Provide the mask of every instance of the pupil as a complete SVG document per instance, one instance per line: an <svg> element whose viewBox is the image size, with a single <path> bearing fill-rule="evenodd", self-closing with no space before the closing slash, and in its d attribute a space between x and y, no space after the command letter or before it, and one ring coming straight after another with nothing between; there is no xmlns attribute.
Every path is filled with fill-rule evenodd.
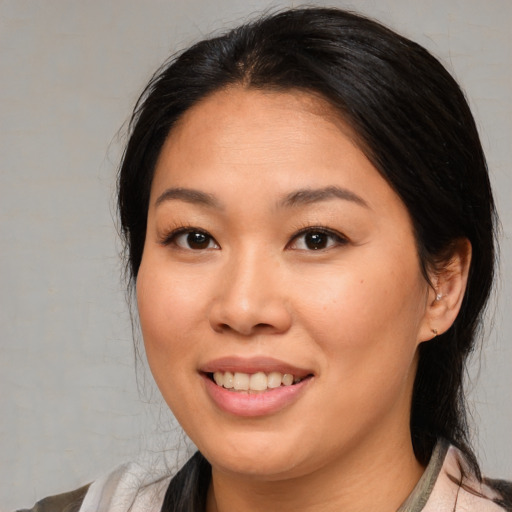
<svg viewBox="0 0 512 512"><path fill-rule="evenodd" d="M309 249L316 250L325 248L327 241L327 236L322 233L307 233L305 241L306 245Z"/></svg>
<svg viewBox="0 0 512 512"><path fill-rule="evenodd" d="M187 242L191 248L195 248L202 249L207 247L209 242L208 237L204 233L196 232L190 232L187 237Z"/></svg>

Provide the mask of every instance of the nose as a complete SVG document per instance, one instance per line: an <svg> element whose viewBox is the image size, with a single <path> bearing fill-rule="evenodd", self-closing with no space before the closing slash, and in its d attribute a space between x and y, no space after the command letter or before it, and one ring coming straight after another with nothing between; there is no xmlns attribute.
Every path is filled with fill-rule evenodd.
<svg viewBox="0 0 512 512"><path fill-rule="evenodd" d="M291 316L282 274L278 262L258 251L251 254L239 255L228 260L219 275L217 292L209 313L210 326L217 332L231 332L244 336L249 336L257 334L275 334L287 332L291 325Z"/></svg>

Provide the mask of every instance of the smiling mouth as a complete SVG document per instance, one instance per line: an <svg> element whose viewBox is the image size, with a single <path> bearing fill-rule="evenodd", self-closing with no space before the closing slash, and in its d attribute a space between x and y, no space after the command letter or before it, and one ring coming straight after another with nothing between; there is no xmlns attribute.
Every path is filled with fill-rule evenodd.
<svg viewBox="0 0 512 512"><path fill-rule="evenodd" d="M218 386L233 392L262 392L283 387L292 386L312 377L312 373L302 377L293 376L293 374L274 371L268 373L258 372L252 374L239 372L223 372L217 371L217 372L205 374Z"/></svg>

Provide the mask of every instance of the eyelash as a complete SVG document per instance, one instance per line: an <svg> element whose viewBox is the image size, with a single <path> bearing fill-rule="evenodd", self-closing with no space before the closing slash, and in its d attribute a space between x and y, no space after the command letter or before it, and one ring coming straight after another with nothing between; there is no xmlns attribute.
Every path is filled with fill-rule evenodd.
<svg viewBox="0 0 512 512"><path fill-rule="evenodd" d="M285 248L291 248L299 238L309 234L313 235L318 234L324 235L330 238L334 243L327 247L312 248L306 249L296 249L308 252L312 252L318 250L327 250L332 246L339 246L346 245L349 241L344 235L334 230L319 226L307 226L300 229L291 237L290 241ZM212 236L207 231L191 226L183 226L172 230L162 236L160 243L164 246L174 245L180 249L191 250L206 250L212 248L208 247L198 249L194 249L190 247L185 248L176 243L179 236L187 234L200 234L206 237L208 245L212 242L219 248L221 247Z"/></svg>

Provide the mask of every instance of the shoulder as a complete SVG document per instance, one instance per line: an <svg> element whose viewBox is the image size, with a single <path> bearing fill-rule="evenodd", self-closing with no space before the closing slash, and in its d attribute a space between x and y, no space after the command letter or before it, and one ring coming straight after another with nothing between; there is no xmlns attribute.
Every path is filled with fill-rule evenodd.
<svg viewBox="0 0 512 512"><path fill-rule="evenodd" d="M153 467L137 463L128 463L120 466L90 484L70 492L49 497L40 501L31 509L20 510L16 512L102 512L112 510L123 512L156 512L160 510L168 485L173 473L166 466Z"/></svg>
<svg viewBox="0 0 512 512"><path fill-rule="evenodd" d="M132 462L123 465L91 484L84 499L81 511L88 511L100 512L109 510L137 512L152 512L160 510L168 486L174 472L164 465L155 466Z"/></svg>
<svg viewBox="0 0 512 512"><path fill-rule="evenodd" d="M497 496L496 502L502 506L507 512L512 512L512 481L508 481L499 479L494 479L484 478L483 484L486 488L490 489L492 493L496 494Z"/></svg>
<svg viewBox="0 0 512 512"><path fill-rule="evenodd" d="M463 512L497 512L512 511L512 484L506 481L485 479L481 481L475 476L466 461L464 456L457 448L450 446L448 450L442 467L429 500L423 512L437 512L441 510L451 510ZM453 508L445 508L449 506Z"/></svg>
<svg viewBox="0 0 512 512"><path fill-rule="evenodd" d="M33 508L20 510L17 512L78 512L81 506L85 496L89 488L89 484L78 489L69 492L48 497L36 503Z"/></svg>

